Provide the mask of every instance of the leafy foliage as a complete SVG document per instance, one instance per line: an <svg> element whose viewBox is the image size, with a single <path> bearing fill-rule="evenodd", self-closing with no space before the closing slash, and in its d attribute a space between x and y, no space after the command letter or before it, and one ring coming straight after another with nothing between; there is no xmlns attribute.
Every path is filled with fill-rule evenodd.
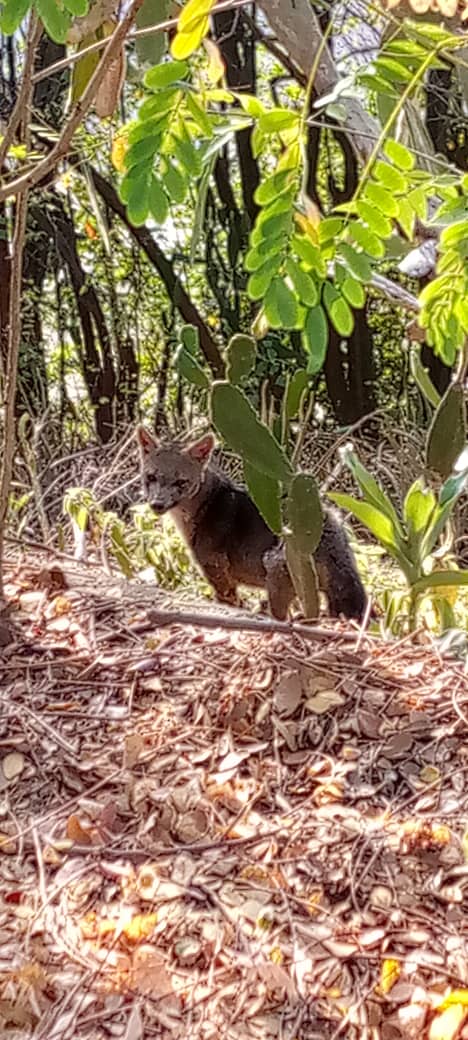
<svg viewBox="0 0 468 1040"><path fill-rule="evenodd" d="M399 517L391 500L361 463L352 450L344 452L344 459L352 473L361 491L363 499L359 500L343 493L330 493L329 497L342 508L351 512L359 522L363 523L381 545L394 559L403 573L409 589L411 606L410 623L414 628L418 597L430 590L468 584L468 571L445 571L438 573L426 573L426 567L441 535L447 526L456 504L468 485L468 466L464 466L445 481L437 495L419 478L410 488L405 499L402 516Z"/></svg>
<svg viewBox="0 0 468 1040"><path fill-rule="evenodd" d="M19 27L30 10L34 8L41 19L47 32L51 39L58 43L64 43L67 38L68 31L74 17L84 15L88 12L89 0L32 0L3 0L0 11L0 30L8 35L13 34Z"/></svg>

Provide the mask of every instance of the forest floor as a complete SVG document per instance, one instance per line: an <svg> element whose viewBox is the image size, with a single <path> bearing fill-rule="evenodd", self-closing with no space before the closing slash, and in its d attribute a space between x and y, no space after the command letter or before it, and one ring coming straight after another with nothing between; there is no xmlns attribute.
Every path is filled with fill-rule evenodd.
<svg viewBox="0 0 468 1040"><path fill-rule="evenodd" d="M174 1038L290 1040L383 1040L468 1037L468 782L468 681L463 662L442 659L434 646L382 640L330 623L312 637L290 626L288 631L245 631L241 614L107 577L99 570L32 554L7 560L7 589L16 631L15 641L0 650L0 1036L40 1040ZM167 625L164 610L188 613ZM239 629L225 627L236 616Z"/></svg>

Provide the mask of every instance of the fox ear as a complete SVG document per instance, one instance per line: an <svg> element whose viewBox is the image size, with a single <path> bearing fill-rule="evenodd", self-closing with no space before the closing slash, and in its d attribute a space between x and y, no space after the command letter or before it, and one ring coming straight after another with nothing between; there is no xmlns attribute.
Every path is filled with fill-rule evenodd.
<svg viewBox="0 0 468 1040"><path fill-rule="evenodd" d="M138 426L136 432L137 441L143 453L143 454L148 453L151 449L157 447L157 442L153 435L143 426Z"/></svg>
<svg viewBox="0 0 468 1040"><path fill-rule="evenodd" d="M188 454L194 459L201 462L208 462L215 447L215 439L212 433L208 433L200 439L192 444L186 449Z"/></svg>

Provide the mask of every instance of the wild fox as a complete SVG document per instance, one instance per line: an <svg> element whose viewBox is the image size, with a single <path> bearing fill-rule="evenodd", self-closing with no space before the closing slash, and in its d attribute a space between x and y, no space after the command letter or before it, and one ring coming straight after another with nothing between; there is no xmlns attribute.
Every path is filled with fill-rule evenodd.
<svg viewBox="0 0 468 1040"><path fill-rule="evenodd" d="M284 620L295 595L280 539L268 527L248 494L209 462L215 445L214 437L210 434L184 447L179 444L159 444L143 426L137 432L145 497L157 514L170 513L200 568L213 588L220 602L238 604L237 586L241 584L266 589L272 616ZM346 535L339 521L325 511L322 537L314 558L320 587L326 595L330 614L337 618L340 614L361 620L365 614L367 600Z"/></svg>

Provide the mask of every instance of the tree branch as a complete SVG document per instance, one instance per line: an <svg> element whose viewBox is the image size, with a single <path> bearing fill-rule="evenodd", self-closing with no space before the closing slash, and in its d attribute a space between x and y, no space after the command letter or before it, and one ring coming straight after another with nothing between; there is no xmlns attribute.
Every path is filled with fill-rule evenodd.
<svg viewBox="0 0 468 1040"><path fill-rule="evenodd" d="M133 0L126 15L118 25L108 41L101 59L86 88L81 98L75 105L57 143L46 157L31 169L0 188L0 202L7 198L31 189L56 167L59 162L68 152L74 135L89 110L110 65L117 56L128 32L144 0Z"/></svg>
<svg viewBox="0 0 468 1040"><path fill-rule="evenodd" d="M133 226L128 218L125 207L121 202L113 186L94 168L90 166L89 171L96 188L102 198L112 211L118 215L159 273L173 304L177 307L185 322L195 325L199 332L201 349L214 374L218 377L222 377L224 373L224 362L218 347L207 326L187 294L174 270L173 265L160 248L147 228Z"/></svg>
<svg viewBox="0 0 468 1040"><path fill-rule="evenodd" d="M259 4L278 42L295 64L303 70L307 81L314 66L315 58L323 37L319 21L309 0L294 0L294 3L283 0L259 0ZM378 136L378 128L376 123L364 109L357 98L340 98L347 110L347 118L345 126L352 132L353 145L360 156L366 158L371 154L372 146L369 141L369 133L375 141ZM315 76L314 89L318 97L328 94L339 80L335 63L327 45L322 51Z"/></svg>
<svg viewBox="0 0 468 1040"><path fill-rule="evenodd" d="M2 170L5 159L25 113L25 106L29 107L32 92L31 88L34 68L34 55L44 28L34 12L31 16L31 24L30 37L27 50L24 57L23 75L20 90L3 138L0 145L0 171Z"/></svg>
<svg viewBox="0 0 468 1040"><path fill-rule="evenodd" d="M15 447L15 409L18 362L22 325L22 311L21 307L22 295L23 261L28 205L28 191L26 188L16 203L15 221L10 270L8 337L8 347L5 370L3 442L3 450L0 473L0 612L4 612L5 604L3 569L4 536ZM31 63L30 68L25 67L26 86L20 91L21 107L16 110L17 125L20 129L20 136L29 150L30 144L30 134L29 113L33 89L31 74L34 63L34 51L37 41L37 21L34 15L30 19L27 44L26 61Z"/></svg>

